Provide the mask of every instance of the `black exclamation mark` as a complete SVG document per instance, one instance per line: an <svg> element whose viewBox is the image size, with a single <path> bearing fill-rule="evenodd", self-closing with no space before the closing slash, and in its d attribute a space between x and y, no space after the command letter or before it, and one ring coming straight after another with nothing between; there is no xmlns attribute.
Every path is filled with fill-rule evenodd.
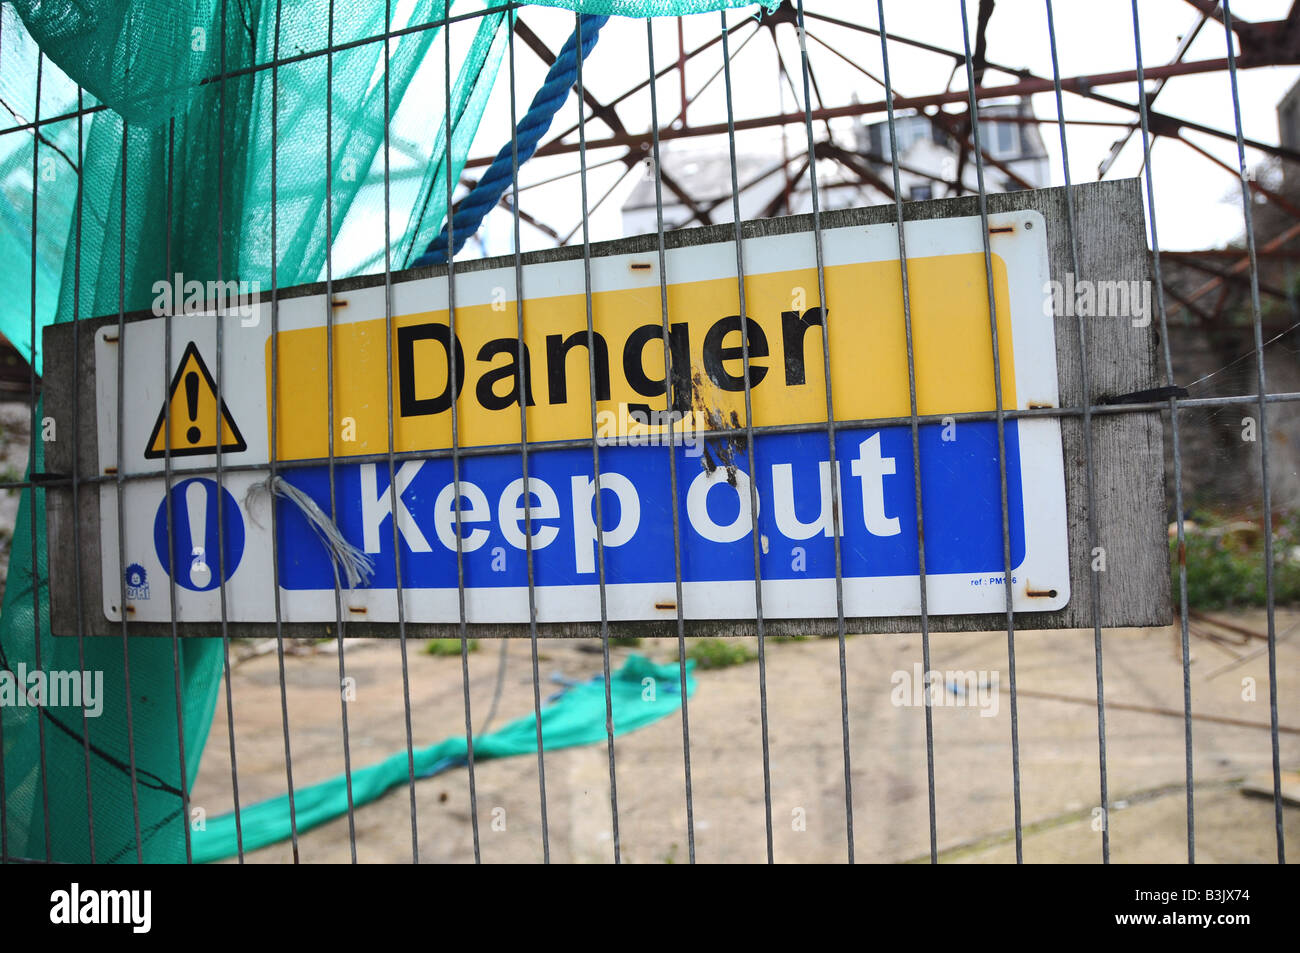
<svg viewBox="0 0 1300 953"><path fill-rule="evenodd" d="M190 445L197 444L201 436L201 430L194 424L197 420L198 405L199 377L195 371L189 371L185 377L186 399L189 419L192 423L185 434Z"/></svg>

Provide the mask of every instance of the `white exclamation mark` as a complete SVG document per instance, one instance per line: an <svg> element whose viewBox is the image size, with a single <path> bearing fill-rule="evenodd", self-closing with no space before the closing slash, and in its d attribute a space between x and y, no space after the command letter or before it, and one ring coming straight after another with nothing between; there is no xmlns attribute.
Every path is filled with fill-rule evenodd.
<svg viewBox="0 0 1300 953"><path fill-rule="evenodd" d="M186 506L189 524L193 560L190 570L190 581L193 588L202 590L209 584L211 574L206 562L206 514L208 499L208 494L205 484L200 480L193 480L186 489Z"/></svg>

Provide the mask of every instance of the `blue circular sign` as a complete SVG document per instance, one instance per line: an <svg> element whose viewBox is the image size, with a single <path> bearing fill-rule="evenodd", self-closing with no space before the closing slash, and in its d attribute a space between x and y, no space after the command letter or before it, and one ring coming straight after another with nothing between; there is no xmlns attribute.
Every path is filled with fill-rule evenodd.
<svg viewBox="0 0 1300 953"><path fill-rule="evenodd" d="M211 479L191 478L176 484L160 504L155 518L154 533L155 548L162 567L181 587L194 591L208 591L228 580L239 565L245 546L245 531L239 505L232 494ZM168 551L168 515L170 501L173 551ZM218 539L223 543L223 558L218 553ZM221 518L221 536L218 535L218 518Z"/></svg>

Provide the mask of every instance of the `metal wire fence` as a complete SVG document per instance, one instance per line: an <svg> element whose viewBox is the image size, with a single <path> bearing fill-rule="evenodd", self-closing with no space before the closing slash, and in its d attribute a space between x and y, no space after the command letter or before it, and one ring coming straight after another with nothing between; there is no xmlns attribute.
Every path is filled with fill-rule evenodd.
<svg viewBox="0 0 1300 953"><path fill-rule="evenodd" d="M1091 399L1087 360L1083 361L1083 392L1088 398L1070 407L1020 409L1004 406L985 163L990 159L979 121L969 124L970 155L977 177L978 212L983 226L983 254L990 331L993 343L995 410L951 415L960 421L989 420L997 426L1003 566L1004 564L1006 671L1008 675L1012 805L1016 861L1023 860L1024 819L1021 802L1020 714L1016 681L1017 613L1012 605L1012 538L1009 521L1006 431L1008 421L1040 418L1077 419L1084 430L1082 461L1089 551L1100 544L1095 514L1099 505L1093 486L1096 462L1092 429L1098 416L1161 413L1172 435L1172 509L1179 557L1177 591L1178 634L1181 642L1187 850L1188 862L1196 860L1192 692L1182 442L1185 413L1194 408L1252 408L1259 418L1260 503L1263 525L1273 807L1278 862L1284 862L1282 763L1280 753L1269 415L1287 414L1300 393L1270 392L1266 379L1259 264L1252 217L1254 183L1246 162L1246 137L1242 133L1233 16L1226 1L1212 17L1227 37L1227 81L1234 115L1254 342L1254 392L1193 399L1177 388L1162 274L1161 239L1157 233L1156 190L1158 161L1152 162L1153 135L1149 96L1137 96L1138 125L1144 163L1141 165L1166 389L1122 404L1102 403ZM278 333L285 290L277 279L277 173L278 173L280 100L275 92L278 72L289 65L319 58L324 64L331 117L334 97L334 59L340 52L363 43L384 42L382 81L385 115L389 115L389 41L395 36L442 29L445 101L443 137L452 141L452 23L476 22L479 18L506 11L505 85L508 87L511 129L518 129L516 54L521 31L514 15L529 8L511 3L336 44L332 2L325 49L298 54L279 49L280 4L277 1L275 57L247 72L270 71L271 97L270 286L266 299L271 323L269 387L270 464L245 466L225 460L220 440L217 441L215 469L181 465L173 461L174 448L167 435L164 470L165 485L172 488L180 478L210 471L220 489L232 473L262 472L272 481L296 466L319 465L322 462L278 459L281 388L277 382L281 367ZM887 185L892 183L903 307L899 317L905 332L909 414L861 421L836 418L832 386L830 322L820 322L826 422L812 425L756 426L751 402L750 343L747 335L741 334L745 416L742 424L748 469L755 472L754 447L757 436L791 431L825 433L832 472L836 467L836 431L851 426L906 426L910 430L918 539L926 538L922 502L920 428L943 418L918 412L902 176L906 174L897 149L896 97L891 81L890 56L904 39L891 35L886 22L886 3L877 0L874 9L862 8L845 15L863 35L863 42L878 44L890 138ZM387 339L387 452L348 458L381 464L388 476L388 501L393 514L399 511L397 469L408 459L450 458L453 483L459 486L466 459L503 450L462 445L462 426L454 399L450 407L450 447L424 451L398 451L394 439L393 285L402 279L392 249L391 215L384 214L382 281ZM669 316L669 226L666 224L661 132L671 127L663 119L659 88L667 59L656 50L654 29L646 23L646 57L650 73L641 84L649 93L649 114L644 117L649 138L656 221L656 249L662 327L662 352L668 380L672 377L675 358ZM828 685L837 675L843 753L843 822L849 862L863 858L855 852L853 760L850 743L851 696L846 662L846 639L851 633L849 615L845 613L843 556L839 529L841 502L838 481L833 481L835 619L827 625L838 641L838 673L826 673ZM588 123L599 113L580 108L576 125L576 173L580 177L580 240L585 276L585 334L587 343L591 435L562 444L589 450L597 487L602 471L602 446L597 436L597 366L593 315L592 238L590 228ZM514 633L525 634L530 644L533 712L537 716L537 798L540 806L542 857L551 861L551 834L548 826L547 760L542 741L541 713L544 705L538 646L546 628L538 629L537 580L534 571L534 504L524 494L523 537L526 542L528 616L517 620ZM619 774L611 692L610 633L617 634L618 623L611 623L606 597L606 532L600 492L595 493L599 623L592 631L599 640L605 688L606 752L613 861L621 860ZM762 731L763 807L765 816L767 861L774 861L772 766L769 739L768 678L770 676L766 645L771 619L765 618L758 513L758 491L753 481L749 483L750 513L753 521L753 630L757 637L757 688ZM675 621L670 625L678 647L685 836L690 861L695 861L695 814L692 787L691 712L688 698L687 640L693 629L684 607L681 514L674 507L671 516L675 568ZM741 314L745 314L746 263L734 99L732 38L738 21L724 12L717 15L717 42L721 44L735 278ZM392 543L397 563L395 636L400 647L412 860L419 861L419 829L426 821L417 815L414 724L419 722L419 711L413 711L408 643L426 620L408 618L403 594L402 550L397 517L392 520ZM293 857L296 863L301 845L295 811L294 740L290 731L290 662L286 661L286 625L282 611L277 507L271 507L273 598L285 783L290 811ZM478 632L466 606L466 570L462 536L455 534L459 617L453 629L459 640L470 823L475 861L481 860L473 712L471 704L469 641ZM37 92L37 115L0 131L0 136L26 136L33 140L31 220L32 264L29 276L33 291L31 312L32 367L36 366L37 204L40 198L40 155L50 147L42 141L42 130L51 124L76 120L79 157L83 143L82 127L103 105L85 105L80 97L74 114L42 116ZM157 479L157 473L130 473L124 465L117 472L88 480L78 465L76 448L70 477L32 472L26 479L3 483L5 489L70 491L74 508L81 505L83 488L98 484L115 488L118 521L117 559L126 565L124 490L135 479ZM231 681L232 639L239 635L239 623L230 622L225 581L225 542L218 534L217 552L221 594L219 635L222 642L226 744L229 748L230 786L238 832L241 799L235 728L236 700ZM176 579L168 579L172 616L170 627L176 717L179 785L172 789L180 802L180 817L189 818L191 781L186 754L182 643L188 634L178 613ZM1090 591L1085 595L1093 615L1093 654L1095 663L1097 762L1101 789L1097 793L1103 814L1110 809L1100 576L1092 574ZM525 258L517 134L510 144L516 163L506 206L512 214L517 362L525 363ZM1065 81L1059 70L1052 0L1046 0L1048 31L1040 40L1050 46L1053 71L1049 91L1055 96L1057 116L1055 121L1063 161L1061 170L1068 196L1078 187L1071 181ZM805 37L808 35L802 0L791 7L801 46L797 79L803 113L799 127L811 156L816 151L813 104L817 99ZM335 307L326 305L329 440L325 464L328 467L330 515L337 515L335 383ZM960 16L964 45L953 60L964 72L967 115L978 115L980 80L975 71L982 54L972 48L973 34L965 1L945 9L944 15ZM827 300L823 247L824 202L818 180L818 162L806 163L806 188L809 191L812 224L807 240L813 245L820 302ZM935 735L930 700L924 703L929 847L930 861L938 862L941 841L936 807ZM354 815L353 751L349 730L349 705L345 695L339 708L344 772L347 779L348 833L352 860L357 861L358 831ZM920 614L915 621L920 633L923 668L931 672L931 610L927 599L926 547L919 547ZM339 581L335 590L335 624L338 678L345 683L349 675L344 639L352 633L344 598L345 586ZM130 241L126 208L132 159L125 129L122 137L120 231L122 283L125 273L126 247ZM126 767L132 784L136 858L143 859L138 785L147 782L136 769L134 736L128 733ZM324 302L334 302L336 289L333 215L325 215ZM86 762L87 814L92 857L96 851L90 762L95 755L83 712L79 732ZM530 476L529 417L525 401L519 401L519 446L513 448L526 487ZM444 268L452 339L456 338L458 273L464 258L449 260ZM1133 61L1138 89L1145 89L1151 70L1144 71L1137 1L1132 0ZM75 598L79 645L83 645L88 609L80 586L82 541L73 542L77 560ZM1073 200L1066 202L1072 273L1081 274L1077 219ZM387 124L382 148L382 187L386 214L391 207L391 143ZM169 319L159 379L167 389L178 368L173 364L172 329ZM217 321L214 373L219 392L229 368L223 365L223 322ZM40 749L44 785L47 735L78 727L40 720ZM131 683L127 641L138 630L123 612L119 627L128 686ZM122 388L127 374L124 349L118 348L118 419L125 413ZM33 567L41 566L45 555L37 551L37 507L30 508ZM40 433L36 371L31 374L32 434ZM172 177L178 172L168 160L168 275L174 210L170 207ZM331 210L334 188L334 162L327 162L321 172ZM78 390L83 384L76 378L66 384L48 380L46 387L71 386L73 408L84 406ZM222 30L222 73L209 79L223 90L233 76L225 73L225 30ZM325 124L325 154L332 157L335 151L335 126L332 119ZM127 326L127 305L119 296L117 336L124 338ZM37 632L42 624L42 599L34 586L31 600ZM679 473L675 457L669 454L672 498L678 499ZM1083 315L1077 318L1078 347L1083 355L1089 347ZM1108 862L1111 854L1110 832L1105 825L1101 831L1101 859ZM457 183L444 174L447 208L455 206ZM166 526L168 552L175 552L175 529L169 508ZM229 275L231 263L222 261L219 242L216 275L218 282ZM585 88L582 56L577 58L577 89L581 101ZM82 220L79 207L73 254L79 264ZM462 498L453 494L456 526L462 523ZM584 17L574 16L574 31L581 44ZM117 460L126 460L121 428L118 430ZM457 374L455 348L448 348L451 378ZM130 691L125 696L128 731L133 722ZM183 823L187 859L191 859L190 826ZM33 79L39 92L45 65L43 57ZM448 220L448 245L453 248L455 224ZM45 851L48 859L53 831L45 829ZM119 605L127 605L126 583L122 580ZM224 228L222 207L216 210L216 229ZM7 860L18 860L3 843L0 852ZM35 661L39 668L41 639L35 638ZM5 777L0 773L0 805L4 804ZM83 356L74 350L72 366L81 367ZM245 859L242 832L239 833L239 861ZM82 420L73 420L73 433L83 433ZM49 791L41 792L48 812ZM73 526L81 527L80 516L74 515ZM224 157L219 151L219 178ZM0 710L0 734L5 711ZM71 337L75 349L80 335ZM0 820L1 833L9 826Z"/></svg>

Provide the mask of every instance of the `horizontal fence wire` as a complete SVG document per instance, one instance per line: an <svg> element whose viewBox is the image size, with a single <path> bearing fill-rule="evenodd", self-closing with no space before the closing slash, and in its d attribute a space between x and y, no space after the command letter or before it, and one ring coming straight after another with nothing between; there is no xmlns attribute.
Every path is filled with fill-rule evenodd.
<svg viewBox="0 0 1300 953"><path fill-rule="evenodd" d="M1261 398L1254 394L1196 398L1169 397L1163 400L1148 400L1120 403L1089 403L1042 408L1004 409L1003 416L1006 421L1033 419L1059 419L1152 413L1169 410L1171 401L1180 409L1214 409L1238 406L1259 406ZM957 411L947 414L919 414L916 419L921 424L996 421L996 411ZM71 475L37 474L35 479L0 481L0 489L53 488L72 487ZM877 428L911 424L910 414L856 418L838 418L836 428ZM825 433L826 423L756 424L753 429L756 436L786 434ZM157 479L157 472L129 471L124 473L81 476L79 483L92 485L116 482L119 478L126 482ZM448 448L441 450L393 451L394 461L451 459L453 452ZM329 463L328 456L276 461L275 471L316 468ZM501 446L461 446L457 453L461 457L502 455ZM173 468L174 477L215 474L215 465L187 465ZM1261 401L1266 405L1300 402L1300 392L1274 392L1265 394ZM568 440L545 441L549 449L585 449L590 446L591 438L576 438ZM270 473L270 464L225 464L225 473ZM701 428L693 432L702 440L716 440L734 436L734 431L727 429ZM387 453L349 454L348 460L354 463L386 464Z"/></svg>

